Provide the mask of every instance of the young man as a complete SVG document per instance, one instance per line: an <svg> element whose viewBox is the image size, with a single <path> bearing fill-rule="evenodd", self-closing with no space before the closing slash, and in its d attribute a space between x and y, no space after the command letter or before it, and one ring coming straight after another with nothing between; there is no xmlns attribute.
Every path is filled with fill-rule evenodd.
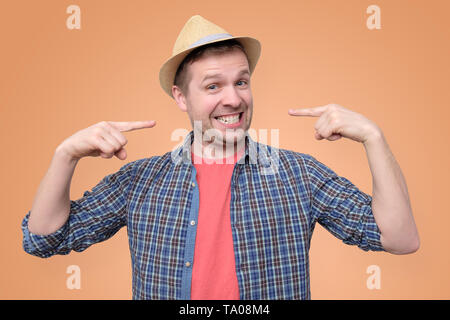
<svg viewBox="0 0 450 320"><path fill-rule="evenodd" d="M355 245L363 250L386 251L396 254L414 253L419 247L419 239L410 206L406 185L400 170L378 126L364 117L337 105L288 111L292 116L317 116L316 139L336 140L343 137L364 143L373 177L373 196L369 196L311 156L257 143L248 134L253 112L250 78L260 54L259 41L248 37L234 37L201 16L194 16L187 22L176 41L172 57L166 61L160 72L161 86L176 102L181 110L187 112L193 127L181 146L172 152L127 163L116 172L107 176L80 199L73 201L69 199L70 182L77 162L83 157L93 156L126 158L124 131L153 127L156 122L102 122L80 131L65 140L57 149L49 169L40 186L31 210L25 217L22 224L25 252L41 257L84 250L92 244L111 238L122 226L127 225L133 273L133 299L310 299L309 272L309 254L310 242L316 221L346 244Z"/></svg>

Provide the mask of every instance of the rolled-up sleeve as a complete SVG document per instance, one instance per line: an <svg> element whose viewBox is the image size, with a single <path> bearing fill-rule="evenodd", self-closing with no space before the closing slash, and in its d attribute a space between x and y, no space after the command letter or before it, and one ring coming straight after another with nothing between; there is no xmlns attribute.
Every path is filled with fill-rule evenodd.
<svg viewBox="0 0 450 320"><path fill-rule="evenodd" d="M57 254L63 255L68 254L72 250L79 252L83 251L91 245L105 240L111 237L126 225L127 217L127 201L128 193L134 177L136 168L145 159L141 159L125 164L116 172L105 177L90 191L85 191L82 198L70 201L70 212L69 217L65 224L53 233L46 235L39 235L31 233L28 229L29 216L31 211L28 212L22 221L21 225L23 236L23 249L29 254L44 258Z"/></svg>
<svg viewBox="0 0 450 320"><path fill-rule="evenodd" d="M311 212L314 219L328 231L346 244L351 245L355 245L365 251L386 251L383 247L380 240L381 233L377 225L372 212L372 197L361 191L347 179L338 175L329 168L311 156L307 155L306 161L311 189Z"/></svg>

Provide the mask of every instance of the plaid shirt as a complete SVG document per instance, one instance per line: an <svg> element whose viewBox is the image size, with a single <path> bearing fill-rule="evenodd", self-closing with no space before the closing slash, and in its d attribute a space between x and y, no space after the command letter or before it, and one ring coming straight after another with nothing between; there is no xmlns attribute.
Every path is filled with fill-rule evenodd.
<svg viewBox="0 0 450 320"><path fill-rule="evenodd" d="M356 245L363 250L384 251L380 241L380 233L371 210L372 197L357 189L350 181L338 175L310 155L272 147L252 140L247 133L244 156L235 164L231 184L230 215L240 299L310 299L309 248L316 221L347 245ZM93 244L110 238L126 224L132 263L132 299L190 299L190 291L197 224L190 221L197 221L199 209L199 191L196 180L196 170L191 161L191 146L194 136L192 130L179 147L163 155L137 160L124 165L116 172L105 177L90 191L85 191L83 197L71 202L69 219L60 229L49 235L35 235L28 231L29 212L22 221L23 241L24 250L30 254L45 258L57 254L67 254L72 250L81 252Z"/></svg>

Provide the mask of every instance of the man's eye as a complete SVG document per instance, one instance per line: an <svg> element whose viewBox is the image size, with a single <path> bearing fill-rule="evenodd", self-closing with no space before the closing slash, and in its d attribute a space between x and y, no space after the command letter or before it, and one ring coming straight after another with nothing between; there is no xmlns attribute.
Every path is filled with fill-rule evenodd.
<svg viewBox="0 0 450 320"><path fill-rule="evenodd" d="M213 87L217 86L214 84L211 85L210 85L206 88L209 89L215 89Z"/></svg>
<svg viewBox="0 0 450 320"><path fill-rule="evenodd" d="M236 83L238 83L242 82L244 86L246 83L247 85L247 81L243 80L241 80Z"/></svg>

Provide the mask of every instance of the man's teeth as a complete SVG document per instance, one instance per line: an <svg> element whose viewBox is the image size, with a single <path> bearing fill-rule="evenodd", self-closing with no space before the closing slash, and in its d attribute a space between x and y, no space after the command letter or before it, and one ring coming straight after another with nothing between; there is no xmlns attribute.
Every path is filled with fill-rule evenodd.
<svg viewBox="0 0 450 320"><path fill-rule="evenodd" d="M229 116L217 117L216 119L223 123L227 124L231 124L238 123L239 121L240 114L238 114L233 116Z"/></svg>

